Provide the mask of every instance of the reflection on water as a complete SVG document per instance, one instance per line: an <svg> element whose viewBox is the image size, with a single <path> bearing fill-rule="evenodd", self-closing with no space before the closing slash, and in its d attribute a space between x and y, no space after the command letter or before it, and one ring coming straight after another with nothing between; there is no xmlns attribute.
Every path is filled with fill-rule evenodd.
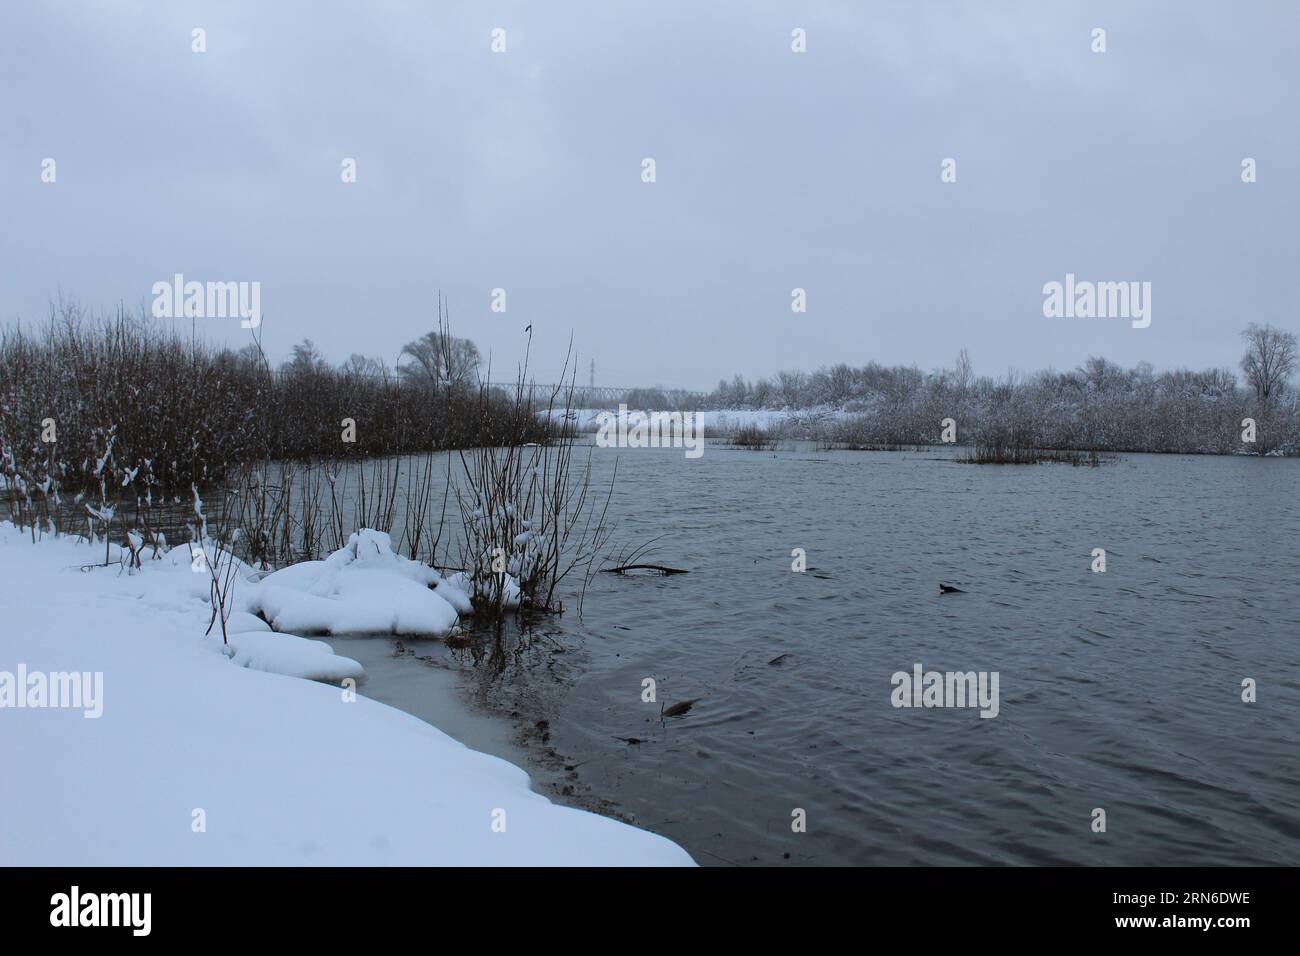
<svg viewBox="0 0 1300 956"><path fill-rule="evenodd" d="M668 578L596 577L580 618L571 612L511 643L458 652L481 700L530 724L538 718L577 799L606 798L624 815L683 844L702 862L857 864L1223 864L1300 862L1300 496L1300 461L1132 455L1102 468L974 466L947 461L941 453L830 453L790 447L774 454L711 446L698 461L667 449L597 450L598 482L619 456L619 483L610 511L625 544L664 535L655 557L693 573ZM1000 672L1000 714L984 720L974 710L894 709L890 676L917 663L934 670ZM686 717L660 719L661 705L697 698ZM791 572L793 548L806 548L812 573ZM1244 678L1259 682L1258 703L1240 701ZM1107 573L1090 572L1095 547L1107 549ZM1093 808L1106 809L1107 833L1092 833ZM642 703L642 681L657 681L658 703ZM807 811L807 833L790 832L795 808ZM960 585L967 593L939 596L938 582Z"/></svg>

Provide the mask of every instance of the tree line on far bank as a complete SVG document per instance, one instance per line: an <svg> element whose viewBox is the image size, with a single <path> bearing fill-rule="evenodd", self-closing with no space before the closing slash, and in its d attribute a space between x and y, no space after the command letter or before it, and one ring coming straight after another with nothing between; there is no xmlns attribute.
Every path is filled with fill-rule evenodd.
<svg viewBox="0 0 1300 956"><path fill-rule="evenodd" d="M701 397L644 388L623 397L628 407L785 411L769 437L804 437L851 447L886 447L940 443L945 419L954 420L959 444L1117 452L1300 454L1300 393L1292 381L1300 364L1295 335L1269 325L1251 324L1242 333L1245 349L1237 365L1241 377L1231 368L1155 370L1148 362L1127 369L1102 357L1091 357L1075 370L1009 374L1002 378L976 377L965 349L952 367L925 372L914 366L885 366L872 362L856 367L841 363L811 372L781 371L773 379L736 377Z"/></svg>

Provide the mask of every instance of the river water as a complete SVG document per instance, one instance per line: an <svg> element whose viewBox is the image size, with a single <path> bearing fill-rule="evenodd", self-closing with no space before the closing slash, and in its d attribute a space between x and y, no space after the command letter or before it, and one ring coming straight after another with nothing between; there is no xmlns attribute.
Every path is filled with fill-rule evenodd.
<svg viewBox="0 0 1300 956"><path fill-rule="evenodd" d="M452 652L439 643L378 640L369 646L388 661L364 693L419 712L420 680L384 681L393 666L460 675L461 691L514 726L540 790L618 816L673 838L704 864L1039 864L1148 865L1300 864L1300 460L1130 455L1100 467L967 465L943 452L829 452L787 443L773 453L712 445L695 461L671 449L591 449L595 483L607 482L616 458L619 476L609 514L623 545L659 539L649 560L690 570L671 577L597 575L577 609ZM986 719L972 708L898 708L891 703L893 673L923 670L998 673L998 714ZM661 717L661 707L696 700L684 717ZM791 571L794 548L805 549L809 571ZM1092 571L1094 548L1106 549L1105 573ZM1257 701L1242 701L1246 679L1255 681ZM656 702L642 699L647 677L655 681ZM966 592L939 595L941 580Z"/></svg>

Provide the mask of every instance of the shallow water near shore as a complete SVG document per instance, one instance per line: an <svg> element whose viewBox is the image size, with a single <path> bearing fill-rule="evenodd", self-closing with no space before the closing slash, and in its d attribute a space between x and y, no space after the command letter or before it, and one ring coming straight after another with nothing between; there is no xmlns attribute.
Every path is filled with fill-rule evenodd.
<svg viewBox="0 0 1300 956"><path fill-rule="evenodd" d="M335 653L351 658L365 667L366 677L357 689L359 695L369 697L419 717L470 748L499 757L523 767L529 759L526 749L518 743L510 721L500 716L475 710L463 697L460 677L444 643L439 640L401 640L383 636L329 637L328 642Z"/></svg>

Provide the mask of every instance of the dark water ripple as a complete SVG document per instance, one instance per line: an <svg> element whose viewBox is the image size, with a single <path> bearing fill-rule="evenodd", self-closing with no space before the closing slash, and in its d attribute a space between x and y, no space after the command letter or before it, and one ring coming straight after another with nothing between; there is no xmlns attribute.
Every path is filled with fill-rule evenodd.
<svg viewBox="0 0 1300 956"><path fill-rule="evenodd" d="M907 453L753 452L712 447L696 462L669 450L596 451L597 480L619 455L619 488L611 511L623 539L636 542L666 533L656 557L693 573L669 578L598 578L587 596L581 625L567 616L561 628L581 645L581 665L568 672L550 729L552 747L576 765L581 784L639 822L677 840L708 862L855 864L1295 864L1300 862L1300 462L1133 455L1105 468L968 466ZM1000 715L981 720L974 710L894 709L889 676L918 662L927 669L1000 672ZM700 697L686 718L662 720L640 697L643 677L657 679L660 703ZM1259 703L1242 704L1239 683L1247 676L1259 682ZM790 550L805 547L813 572L792 574ZM1107 574L1089 572L1093 547L1107 548ZM808 833L791 833L792 809L807 810ZM1107 833L1090 831L1092 808L1107 810ZM940 580L966 588L967 594L938 596Z"/></svg>

